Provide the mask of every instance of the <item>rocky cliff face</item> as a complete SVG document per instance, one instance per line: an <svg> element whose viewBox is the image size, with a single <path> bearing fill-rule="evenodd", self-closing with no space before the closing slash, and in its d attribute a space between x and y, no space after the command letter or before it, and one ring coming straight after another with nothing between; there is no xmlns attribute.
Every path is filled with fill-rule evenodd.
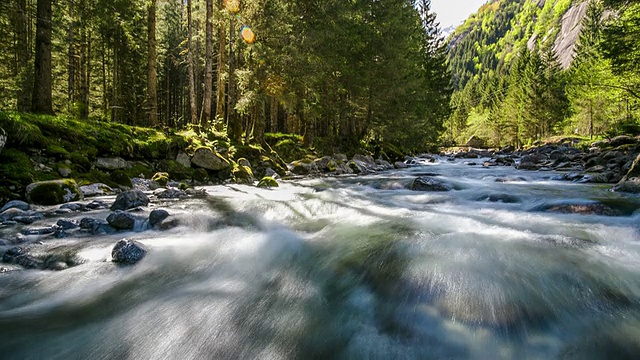
<svg viewBox="0 0 640 360"><path fill-rule="evenodd" d="M582 22L586 12L589 1L585 1L574 5L566 12L562 18L560 30L556 39L554 49L563 68L568 68L571 64L575 55L575 45L578 40L582 26Z"/></svg>

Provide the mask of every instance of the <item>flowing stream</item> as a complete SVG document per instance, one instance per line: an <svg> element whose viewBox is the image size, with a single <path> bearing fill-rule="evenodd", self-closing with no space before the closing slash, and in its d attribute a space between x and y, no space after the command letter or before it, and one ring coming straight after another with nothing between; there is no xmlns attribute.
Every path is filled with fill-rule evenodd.
<svg viewBox="0 0 640 360"><path fill-rule="evenodd" d="M153 204L184 220L182 225L170 230L43 240L42 249L74 249L85 263L61 272L29 270L0 274L0 358L7 359L624 359L640 358L640 211L640 198L608 192L606 187L558 181L554 172L521 172L508 167L487 169L441 159L436 164L360 177L307 179L282 183L280 188L270 190L238 185L208 187L209 198ZM148 255L137 265L121 267L109 261L112 246L122 238L139 240L150 248ZM619 216L556 213L543 210L564 205L587 204L602 203L619 212ZM427 174L455 189L448 192L417 192L406 189L415 177ZM95 212L88 215L106 217L107 213ZM46 219L41 224L55 223L55 219Z"/></svg>

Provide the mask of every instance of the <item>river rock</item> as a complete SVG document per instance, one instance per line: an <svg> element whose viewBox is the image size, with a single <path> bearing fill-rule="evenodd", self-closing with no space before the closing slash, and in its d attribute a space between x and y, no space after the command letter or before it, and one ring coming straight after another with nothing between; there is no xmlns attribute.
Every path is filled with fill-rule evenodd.
<svg viewBox="0 0 640 360"><path fill-rule="evenodd" d="M289 164L288 165L289 170L293 173L297 175L306 175L317 172L318 170L316 163L309 160L301 160L299 161L295 161Z"/></svg>
<svg viewBox="0 0 640 360"><path fill-rule="evenodd" d="M230 167L229 161L216 152L210 148L206 147L201 147L196 150L191 160L192 164L205 169L214 171L218 171L226 169Z"/></svg>
<svg viewBox="0 0 640 360"><path fill-rule="evenodd" d="M59 219L56 224L58 228L59 228L63 230L69 230L76 229L80 227L80 223L78 220L72 219Z"/></svg>
<svg viewBox="0 0 640 360"><path fill-rule="evenodd" d="M87 197L102 196L109 195L114 193L113 189L109 186L105 184L101 183L95 183L90 185L80 186L80 190L86 198Z"/></svg>
<svg viewBox="0 0 640 360"><path fill-rule="evenodd" d="M0 213L2 213L6 210L8 209L15 208L25 211L29 211L31 207L30 206L29 204L23 201L17 200L13 200L8 202L0 209Z"/></svg>
<svg viewBox="0 0 640 360"><path fill-rule="evenodd" d="M546 212L551 212L569 214L594 215L609 216L614 216L619 215L616 211L611 208L610 207L600 203L588 203L584 204L568 204L548 205L543 207L542 210Z"/></svg>
<svg viewBox="0 0 640 360"><path fill-rule="evenodd" d="M85 205L78 203L68 203L60 206L60 209L68 209L74 212L77 212L85 210Z"/></svg>
<svg viewBox="0 0 640 360"><path fill-rule="evenodd" d="M54 225L52 226L38 228L34 228L22 229L20 233L26 236L30 236L37 235L35 236L46 235L50 235L54 234L58 230L57 226Z"/></svg>
<svg viewBox="0 0 640 360"><path fill-rule="evenodd" d="M119 210L111 213L106 219L110 226L116 229L121 230L132 230L135 225L135 217L130 213Z"/></svg>
<svg viewBox="0 0 640 360"><path fill-rule="evenodd" d="M614 186L612 190L617 192L621 192L635 194L640 194L640 178L634 177L635 178L630 178L620 182L616 185Z"/></svg>
<svg viewBox="0 0 640 360"><path fill-rule="evenodd" d="M426 176L422 176L424 177L419 177L415 179L411 185L411 190L418 191L433 191L438 192L449 191L450 189L449 185L444 184L433 178Z"/></svg>
<svg viewBox="0 0 640 360"><path fill-rule="evenodd" d="M408 166L405 162L399 161L398 161L394 163L395 168L399 169L403 169L408 168Z"/></svg>
<svg viewBox="0 0 640 360"><path fill-rule="evenodd" d="M61 177L66 178L70 177L72 173L72 171L69 167L63 166L57 168L58 173Z"/></svg>
<svg viewBox="0 0 640 360"><path fill-rule="evenodd" d="M148 251L144 245L136 241L123 239L116 244L112 250L112 261L118 263L131 265L136 263L146 256L147 251Z"/></svg>
<svg viewBox="0 0 640 360"><path fill-rule="evenodd" d="M149 223L152 227L160 223L168 217L171 215L165 210L163 209L155 209L150 213L149 218Z"/></svg>
<svg viewBox="0 0 640 360"><path fill-rule="evenodd" d="M56 180L36 182L28 185L25 192L27 200L32 203L42 205L52 205L66 203L72 201L82 200L83 196L74 179L64 179L62 180Z"/></svg>
<svg viewBox="0 0 640 360"><path fill-rule="evenodd" d="M164 189L154 192L154 194L157 198L162 199L178 199L183 198L188 196L188 195L185 191L173 188L168 188L170 189Z"/></svg>
<svg viewBox="0 0 640 360"><path fill-rule="evenodd" d="M6 251L3 256L2 260L6 263L19 265L27 269L35 269L42 268L43 264L42 261L28 254L24 248L20 247L13 247Z"/></svg>
<svg viewBox="0 0 640 360"><path fill-rule="evenodd" d="M117 196L115 201L112 205L110 209L113 211L120 210L126 210L141 206L147 206L149 203L149 199L142 191L138 190L132 190L121 193Z"/></svg>
<svg viewBox="0 0 640 360"><path fill-rule="evenodd" d="M128 167L127 161L119 157L112 157L114 158L106 157L100 157L96 159L95 165L97 169L111 171L124 169Z"/></svg>

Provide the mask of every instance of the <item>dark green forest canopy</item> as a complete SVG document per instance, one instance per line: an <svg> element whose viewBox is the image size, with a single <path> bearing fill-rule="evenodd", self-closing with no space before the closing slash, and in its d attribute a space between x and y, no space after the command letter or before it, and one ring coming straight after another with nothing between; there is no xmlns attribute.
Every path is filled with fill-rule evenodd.
<svg viewBox="0 0 640 360"><path fill-rule="evenodd" d="M449 57L455 90L451 101L452 114L445 125L447 130L441 139L450 143L463 143L471 134L481 138L491 145L524 145L555 135L587 136L591 138L626 133L637 134L640 130L638 124L640 112L640 47L637 39L640 34L640 5L634 1L568 0L531 1L527 0L494 0L487 3L449 38Z"/></svg>
<svg viewBox="0 0 640 360"><path fill-rule="evenodd" d="M438 140L443 122L449 115L450 79L446 61L446 48L428 0L313 0L119 0L109 1L87 0L14 0L0 3L0 110L51 112L39 104L49 105L55 113L139 126L154 126L178 129L193 127L200 130L228 131L230 138L237 142L261 142L265 131L302 134L307 145L358 146L360 141L376 141L399 145L406 149L422 149ZM255 33L255 39L243 38L243 29ZM52 80L45 78L47 66ZM52 11L39 14L48 6Z"/></svg>

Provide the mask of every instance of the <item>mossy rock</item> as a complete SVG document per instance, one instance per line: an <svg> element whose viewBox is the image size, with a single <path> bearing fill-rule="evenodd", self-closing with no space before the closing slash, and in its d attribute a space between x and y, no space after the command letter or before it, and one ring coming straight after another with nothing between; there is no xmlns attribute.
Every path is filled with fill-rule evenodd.
<svg viewBox="0 0 640 360"><path fill-rule="evenodd" d="M68 159L70 158L70 153L62 147L61 146L52 144L53 145L50 145L46 148L46 152L47 156L53 157L59 160Z"/></svg>
<svg viewBox="0 0 640 360"><path fill-rule="evenodd" d="M89 156L80 154L81 153L71 153L70 156L70 160L72 163L73 169L80 172L89 172L91 169L91 161L89 160Z"/></svg>
<svg viewBox="0 0 640 360"><path fill-rule="evenodd" d="M259 181L257 186L262 188L266 188L279 187L279 185L277 181L272 177L268 176L265 176Z"/></svg>
<svg viewBox="0 0 640 360"><path fill-rule="evenodd" d="M125 173L129 178L140 177L148 178L152 176L156 173L155 172L152 168L151 166L141 162L138 162L133 166L127 169L123 170Z"/></svg>
<svg viewBox="0 0 640 360"><path fill-rule="evenodd" d="M191 179L193 176L194 169L185 166L178 162L174 160L162 160L158 165L158 170L169 174L169 178L176 180L180 180Z"/></svg>
<svg viewBox="0 0 640 360"><path fill-rule="evenodd" d="M290 139L285 139L278 142L273 148L284 161L288 162L305 157L308 153L301 142Z"/></svg>
<svg viewBox="0 0 640 360"><path fill-rule="evenodd" d="M165 172L159 172L155 174L154 174L152 178L152 180L162 187L168 186L167 185L169 181L169 174Z"/></svg>
<svg viewBox="0 0 640 360"><path fill-rule="evenodd" d="M203 168L199 168L194 170L193 175L193 179L196 181L200 183L204 183L209 181L210 177L209 178L209 173Z"/></svg>
<svg viewBox="0 0 640 360"><path fill-rule="evenodd" d="M74 179L65 179L63 180L57 180L38 182L30 184L26 190L26 197L29 202L40 205L53 205L75 201L82 200L83 196Z"/></svg>
<svg viewBox="0 0 640 360"><path fill-rule="evenodd" d="M123 186L125 187L132 188L133 186L131 179L127 173L125 171L121 170L115 170L117 171L113 171L109 177L112 182L119 186Z"/></svg>
<svg viewBox="0 0 640 360"><path fill-rule="evenodd" d="M248 184L252 183L254 181L254 177L252 169L248 166L236 164L233 169L232 173L234 178L236 182Z"/></svg>

